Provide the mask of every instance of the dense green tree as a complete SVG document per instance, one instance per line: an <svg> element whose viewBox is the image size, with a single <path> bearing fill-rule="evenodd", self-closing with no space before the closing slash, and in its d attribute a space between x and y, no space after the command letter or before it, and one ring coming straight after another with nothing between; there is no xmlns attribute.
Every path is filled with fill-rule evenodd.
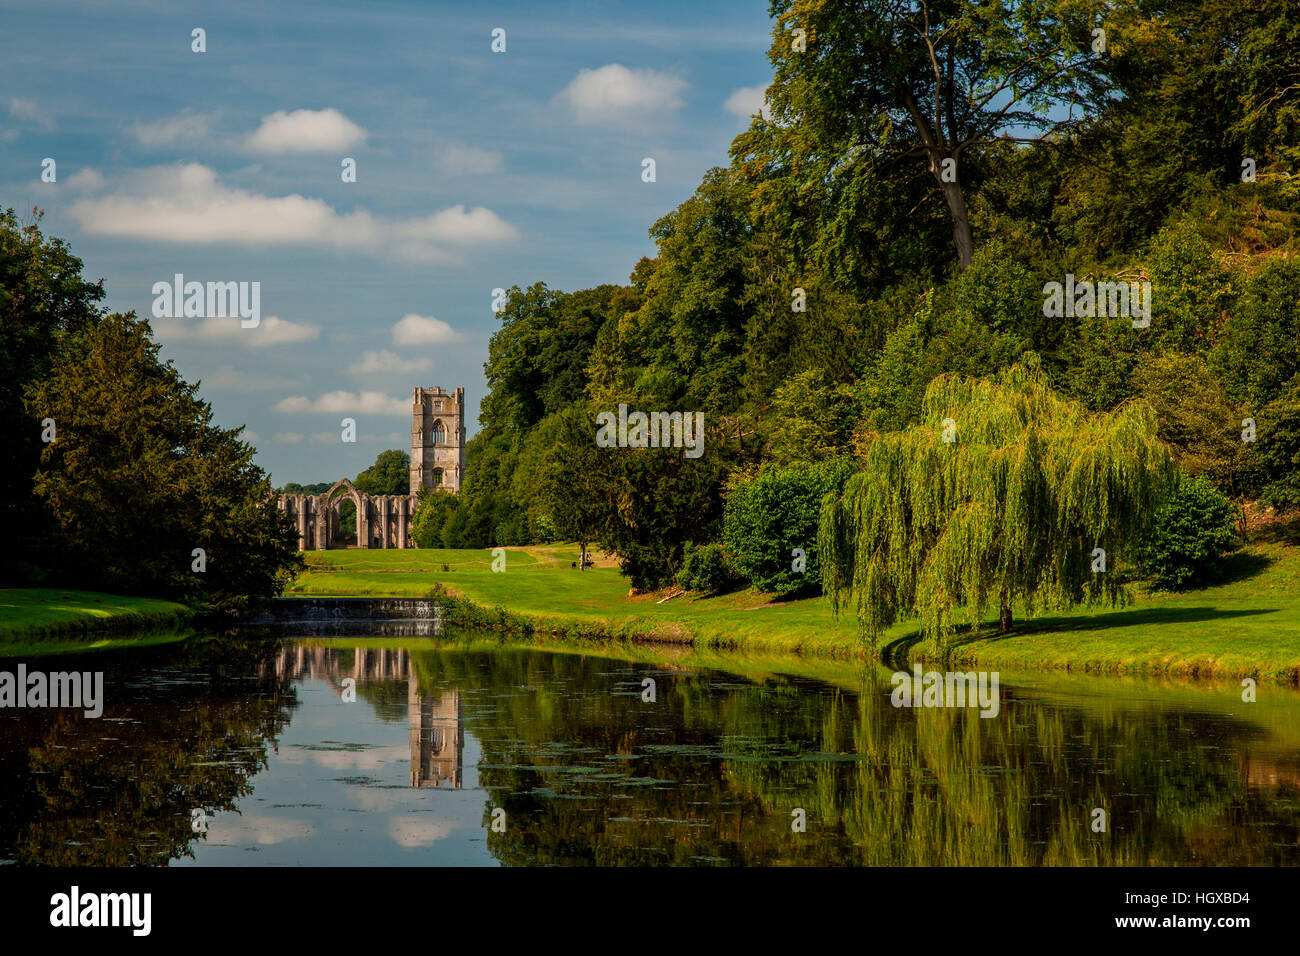
<svg viewBox="0 0 1300 956"><path fill-rule="evenodd" d="M1189 475L1207 477L1223 492L1237 498L1252 487L1252 444L1242 439L1244 411L1232 406L1220 384L1200 356L1170 353L1153 357L1133 373L1135 392L1151 406L1157 417L1159 437L1171 447L1177 464Z"/></svg>
<svg viewBox="0 0 1300 956"><path fill-rule="evenodd" d="M422 488L419 493L419 503L411 525L411 537L419 548L436 549L449 547L446 541L446 529L454 514L460 506L460 500L457 496L442 489Z"/></svg>
<svg viewBox="0 0 1300 956"><path fill-rule="evenodd" d="M304 485L296 482L287 482L279 489L279 493L288 494L301 494L316 495L325 493L333 486L334 482L321 482Z"/></svg>
<svg viewBox="0 0 1300 956"><path fill-rule="evenodd" d="M1220 376L1231 400L1248 408L1259 409L1281 395L1286 383L1300 371L1300 258L1270 259L1255 274L1242 278L1240 294L1232 303L1231 312L1212 350L1210 361Z"/></svg>
<svg viewBox="0 0 1300 956"><path fill-rule="evenodd" d="M221 611L240 611L256 599L275 596L299 566L296 528L276 506L269 478L252 461L255 450L239 437L243 428L227 429L213 425L211 408L169 363L159 363L148 322L115 313L75 335L63 337L47 376L26 391L27 417L34 424L47 417L57 422L57 439L44 447L34 489L57 523L53 542L66 579L110 591L169 595ZM203 549L204 570L196 571L194 549Z"/></svg>
<svg viewBox="0 0 1300 956"><path fill-rule="evenodd" d="M704 452L700 458L686 458L680 448L603 448L599 487L607 489L596 501L599 525L596 539L603 549L618 556L621 569L636 591L649 591L672 582L681 565L686 544L694 541L718 539L722 508L721 488L726 454L720 430L706 425Z"/></svg>
<svg viewBox="0 0 1300 956"><path fill-rule="evenodd" d="M1156 586L1173 589L1205 584L1222 577L1224 557L1237 547L1238 541L1234 528L1236 517L1234 504L1206 478L1189 476L1181 471L1173 487L1156 512L1139 552L1139 567L1151 576Z"/></svg>
<svg viewBox="0 0 1300 956"><path fill-rule="evenodd" d="M1258 420L1258 460L1264 486L1260 495L1261 504L1286 510L1300 506L1300 375L1289 382L1280 395L1261 410Z"/></svg>
<svg viewBox="0 0 1300 956"><path fill-rule="evenodd" d="M723 169L710 170L693 196L656 222L649 232L659 248L658 258L643 268L639 307L598 340L600 349L591 361L603 371L599 378L605 387L592 389L592 397L608 407L614 395L631 392L653 407L723 413L736 412L744 398L745 363L743 353L748 320L745 255L750 229L743 190ZM623 364L623 374L609 374L615 362Z"/></svg>
<svg viewBox="0 0 1300 956"><path fill-rule="evenodd" d="M373 495L404 495L410 492L410 457L408 453L394 448L379 453L374 463L356 476L353 485L361 492Z"/></svg>
<svg viewBox="0 0 1300 956"><path fill-rule="evenodd" d="M726 498L722 536L732 569L760 591L787 594L820 586L817 534L823 499L828 494L838 495L854 467L847 459L841 458L809 465L770 468L731 489Z"/></svg>
<svg viewBox="0 0 1300 956"><path fill-rule="evenodd" d="M851 386L831 384L822 369L815 368L796 374L773 394L770 420L772 425L768 433L769 451L773 459L780 464L812 463L847 454L851 448L853 431L859 421L854 390Z"/></svg>
<svg viewBox="0 0 1300 956"><path fill-rule="evenodd" d="M580 555L586 555L589 543L597 540L608 516L608 496L612 493L608 450L595 445L595 417L585 404L580 404L556 416L546 444L547 453L540 469L537 500L549 518L556 535L563 539L578 542Z"/></svg>
<svg viewBox="0 0 1300 956"><path fill-rule="evenodd" d="M6 528L7 546L0 554L0 581L40 580L43 565L57 564L58 558L45 550L49 529L49 515L33 498L33 479L41 457L43 425L24 414L23 392L47 375L64 338L95 326L102 314L103 281L89 282L82 278L82 264L61 240L44 237L38 227L42 214L36 209L27 221L20 221L11 208L0 213L0 442L6 450L4 467L0 468L0 527Z"/></svg>

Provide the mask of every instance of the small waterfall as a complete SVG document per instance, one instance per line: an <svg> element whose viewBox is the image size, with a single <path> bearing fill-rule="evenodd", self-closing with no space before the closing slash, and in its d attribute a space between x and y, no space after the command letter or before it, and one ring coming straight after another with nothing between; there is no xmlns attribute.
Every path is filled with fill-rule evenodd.
<svg viewBox="0 0 1300 956"><path fill-rule="evenodd" d="M281 598L271 601L264 612L252 619L249 623L275 623L336 624L348 622L429 622L440 628L442 620L442 608L429 598Z"/></svg>

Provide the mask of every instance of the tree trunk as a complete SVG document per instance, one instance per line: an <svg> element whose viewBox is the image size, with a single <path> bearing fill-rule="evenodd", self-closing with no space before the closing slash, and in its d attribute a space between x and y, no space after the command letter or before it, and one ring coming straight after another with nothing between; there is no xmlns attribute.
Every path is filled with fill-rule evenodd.
<svg viewBox="0 0 1300 956"><path fill-rule="evenodd" d="M1008 633L1012 631L1013 627L1013 616L1007 593L1005 591L1001 593L1000 602L999 633Z"/></svg>
<svg viewBox="0 0 1300 956"><path fill-rule="evenodd" d="M953 234L961 268L965 270L971 264L973 251L973 242L967 209L960 183L956 182L944 182L940 179L940 186L949 208L953 224Z"/></svg>

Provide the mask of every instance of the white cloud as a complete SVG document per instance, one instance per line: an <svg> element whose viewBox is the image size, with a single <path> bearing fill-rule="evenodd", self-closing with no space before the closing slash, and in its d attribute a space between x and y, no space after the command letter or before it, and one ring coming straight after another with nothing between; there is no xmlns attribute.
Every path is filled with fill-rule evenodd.
<svg viewBox="0 0 1300 956"><path fill-rule="evenodd" d="M278 372L273 375L259 374L242 370L228 364L218 366L200 377L204 389L218 389L243 392L254 391L262 391L274 388L282 388L287 384L297 384L292 380L286 381L286 376ZM153 320L157 322L169 322L174 320Z"/></svg>
<svg viewBox="0 0 1300 956"><path fill-rule="evenodd" d="M427 317L416 314L408 314L392 326L392 339L396 345L417 345L450 343L463 340L464 336L456 331L447 323L434 317Z"/></svg>
<svg viewBox="0 0 1300 956"><path fill-rule="evenodd" d="M41 128L48 130L53 128L53 123L51 115L48 110L44 109L32 101L16 98L9 99L8 112L16 120L35 124Z"/></svg>
<svg viewBox="0 0 1300 956"><path fill-rule="evenodd" d="M732 92L723 105L724 109L742 119L748 121L756 112L767 118L765 94L769 84L739 88Z"/></svg>
<svg viewBox="0 0 1300 956"><path fill-rule="evenodd" d="M323 444L332 444L336 443L340 440L341 432L320 432L312 434L312 441Z"/></svg>
<svg viewBox="0 0 1300 956"><path fill-rule="evenodd" d="M68 178L64 184L67 188L78 191L93 192L102 188L105 182L104 176L92 168L87 167L80 170Z"/></svg>
<svg viewBox="0 0 1300 956"><path fill-rule="evenodd" d="M135 123L130 128L132 133L142 146L153 148L178 144L190 146L198 145L209 137L213 121L213 116L186 110L176 116L164 118L150 123Z"/></svg>
<svg viewBox="0 0 1300 956"><path fill-rule="evenodd" d="M578 121L586 123L611 122L621 124L640 122L654 115L673 111L683 106L679 93L687 87L685 81L675 76L650 69L631 70L619 64L609 64L597 69L583 69L556 97L568 103Z"/></svg>
<svg viewBox="0 0 1300 956"><path fill-rule="evenodd" d="M31 120L40 118L41 114L40 110L35 103L15 97L10 99L8 108L11 115L18 119Z"/></svg>
<svg viewBox="0 0 1300 956"><path fill-rule="evenodd" d="M452 827L446 823L435 821L423 821L403 816L390 817L389 834L395 842L401 846L409 848L431 845L437 841L446 837L452 832Z"/></svg>
<svg viewBox="0 0 1300 956"><path fill-rule="evenodd" d="M411 399L403 397L391 397L379 392L362 390L354 394L343 389L323 394L314 399L303 396L288 396L271 407L273 411L285 413L329 412L411 416Z"/></svg>
<svg viewBox="0 0 1300 956"><path fill-rule="evenodd" d="M258 129L249 136L247 146L254 151L275 154L291 152L327 152L345 149L363 142L367 137L368 133L334 108L321 110L302 109L291 112L281 110L264 117Z"/></svg>
<svg viewBox="0 0 1300 956"><path fill-rule="evenodd" d="M319 337L320 329L316 326L284 320L272 315L263 319L257 327L244 328L239 317L183 318L152 318L151 323L157 340L165 342L184 341L203 341L222 344L239 344L251 349L273 345L314 340Z"/></svg>
<svg viewBox="0 0 1300 956"><path fill-rule="evenodd" d="M291 432L282 432L274 435L272 439L273 442L284 444L300 444L306 437L303 433Z"/></svg>
<svg viewBox="0 0 1300 956"><path fill-rule="evenodd" d="M277 818L258 815L217 814L212 817L207 836L207 843L224 846L236 846L253 842L266 846L307 837L315 832L315 827L307 821Z"/></svg>
<svg viewBox="0 0 1300 956"><path fill-rule="evenodd" d="M260 441L260 435L251 429L246 428L241 434L241 439L251 444Z"/></svg>
<svg viewBox="0 0 1300 956"><path fill-rule="evenodd" d="M129 174L112 195L82 199L70 205L69 213L87 233L96 235L179 243L227 243L237 245L273 245L332 246L341 250L391 254L414 260L458 262L448 248L517 239L518 231L485 207L452 206L424 217L402 220L382 220L364 211L340 213L322 200L296 194L272 197L220 184L213 169L193 163L148 168Z"/></svg>
<svg viewBox="0 0 1300 956"><path fill-rule="evenodd" d="M499 174L504 171L503 157L498 153L470 146L452 144L440 148L436 153L437 164L443 173L455 175L476 175Z"/></svg>
<svg viewBox="0 0 1300 956"><path fill-rule="evenodd" d="M404 358L389 350L366 351L360 359L349 366L349 371L356 376L375 374L411 374L431 371L433 367L432 358L422 357Z"/></svg>

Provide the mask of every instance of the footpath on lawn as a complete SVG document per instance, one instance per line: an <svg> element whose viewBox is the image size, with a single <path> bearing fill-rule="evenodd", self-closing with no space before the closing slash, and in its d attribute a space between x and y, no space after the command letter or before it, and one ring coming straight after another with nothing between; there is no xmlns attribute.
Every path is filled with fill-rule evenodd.
<svg viewBox="0 0 1300 956"><path fill-rule="evenodd" d="M0 589L0 656L27 656L163 643L183 639L185 632L180 627L192 618L190 610L181 604L157 598L121 596L96 592L55 588Z"/></svg>
<svg viewBox="0 0 1300 956"><path fill-rule="evenodd" d="M632 596L612 560L603 558L585 572L572 567L576 546L506 548L505 570L494 572L491 550L341 550L305 553L308 566L286 596L425 597L439 587L451 596L452 621L579 638L630 639L847 659L864 656L852 612L835 617L824 597L785 601L746 591L711 597L686 594L661 603L665 593ZM1135 603L1124 608L1092 607L1019 620L1012 635L997 635L992 628L959 636L950 663L964 667L1025 669L1044 668L1098 672L1225 678L1247 677L1292 683L1300 682L1300 549L1279 543L1258 543L1238 554L1226 584L1178 594L1139 594ZM882 642L884 658L896 665L937 660L922 643L914 622L892 628Z"/></svg>

